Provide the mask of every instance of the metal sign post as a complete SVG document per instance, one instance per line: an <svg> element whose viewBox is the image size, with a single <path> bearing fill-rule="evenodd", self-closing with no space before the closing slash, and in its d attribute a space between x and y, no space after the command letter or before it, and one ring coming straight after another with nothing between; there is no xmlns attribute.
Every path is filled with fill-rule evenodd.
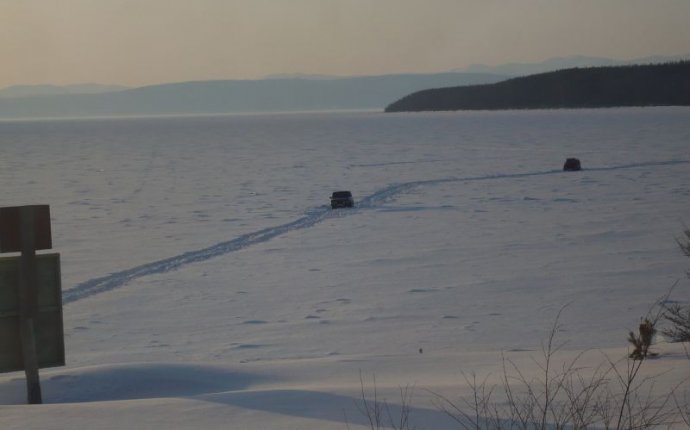
<svg viewBox="0 0 690 430"><path fill-rule="evenodd" d="M39 375L34 326L37 312L37 289L35 273L36 259L34 232L33 226L35 207L20 207L20 220L21 264L19 290L19 308L20 334L27 385L28 404L42 404L42 398Z"/></svg>
<svg viewBox="0 0 690 430"><path fill-rule="evenodd" d="M0 252L21 252L18 262L16 257L3 258L0 273L0 298L4 298L7 303L0 303L0 331L8 333L0 343L0 372L24 369L26 375L28 404L42 404L42 399L39 375L39 364L64 365L64 340L62 330L62 311L60 299L59 258L57 254L36 256L36 249L50 249L52 245L50 230L50 214L48 205L20 206L0 209ZM12 327L18 328L21 354L21 361L16 358L17 340L12 334L16 331ZM39 309L39 301L44 303L43 309Z"/></svg>

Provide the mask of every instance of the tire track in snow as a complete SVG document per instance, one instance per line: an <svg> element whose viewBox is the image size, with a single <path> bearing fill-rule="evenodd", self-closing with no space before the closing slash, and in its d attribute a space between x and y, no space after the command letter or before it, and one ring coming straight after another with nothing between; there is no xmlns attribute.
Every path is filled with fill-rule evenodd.
<svg viewBox="0 0 690 430"><path fill-rule="evenodd" d="M391 185L361 199L356 205L355 210L333 212L329 207L321 207L312 210L302 217L294 221L243 235L231 240L218 243L204 249L189 251L179 255L144 264L105 276L91 279L81 283L70 289L63 292L63 304L67 304L120 287L135 279L150 275L169 272L186 265L204 261L258 244L293 231L311 227L328 218L346 216L357 213L357 209L369 209L379 206L389 199L420 186L457 182L469 182L490 180L511 179L560 174L573 174L559 170L549 170L533 172L466 177L454 177L410 182ZM646 167L669 166L683 164L690 164L690 160L647 162L607 167L585 169L584 172L597 172Z"/></svg>
<svg viewBox="0 0 690 430"><path fill-rule="evenodd" d="M311 227L324 219L332 216L330 209L324 208L319 208L292 222L246 234L231 240L219 243L201 250L189 251L179 255L141 265L102 277L88 280L70 289L63 292L63 304L67 304L90 296L112 290L126 284L134 279L149 275L163 273L175 270L185 265L208 260L215 257L237 251L259 243L264 242L291 231Z"/></svg>
<svg viewBox="0 0 690 430"><path fill-rule="evenodd" d="M521 173L488 175L471 177L454 177L441 179L417 181L392 185L369 196L365 197L358 202L357 207L362 207L369 208L377 206L386 200L416 187L427 185L433 185L452 182L472 182L490 180L507 179L511 179L558 174L571 174L574 172L565 172L561 169L555 169L553 170ZM583 169L582 172L593 172L610 171L643 167L671 166L673 165L690 164L690 160L675 160L673 161L668 161L646 162L615 166Z"/></svg>

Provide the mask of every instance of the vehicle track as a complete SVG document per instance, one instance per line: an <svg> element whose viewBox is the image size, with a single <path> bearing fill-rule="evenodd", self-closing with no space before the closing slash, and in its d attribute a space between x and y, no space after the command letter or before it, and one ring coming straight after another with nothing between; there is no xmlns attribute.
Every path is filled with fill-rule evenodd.
<svg viewBox="0 0 690 430"><path fill-rule="evenodd" d="M189 251L175 256L144 264L128 269L85 281L63 292L63 304L67 304L118 288L135 279L150 275L169 272L186 265L204 261L262 243L292 231L308 228L326 219L356 214L358 210L375 208L394 197L417 187L456 182L469 182L520 178L573 173L560 170L548 170L533 172L489 175L470 177L454 177L393 184L359 200L354 210L343 210L333 211L327 206L312 209L299 219L291 222L250 233L198 250ZM645 167L652 167L690 164L690 160L648 162L586 169L585 172L598 172Z"/></svg>

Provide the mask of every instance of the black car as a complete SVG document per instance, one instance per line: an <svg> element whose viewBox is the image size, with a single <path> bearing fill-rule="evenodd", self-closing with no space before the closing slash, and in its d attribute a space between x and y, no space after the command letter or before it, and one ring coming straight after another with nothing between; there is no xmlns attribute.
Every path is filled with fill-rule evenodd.
<svg viewBox="0 0 690 430"><path fill-rule="evenodd" d="M567 158L566 162L564 163L563 170L566 171L580 171L581 169L581 163L579 159L575 158Z"/></svg>
<svg viewBox="0 0 690 430"><path fill-rule="evenodd" d="M351 191L337 191L332 193L332 196L330 197L331 205L332 210L333 209L339 208L354 207L354 202Z"/></svg>

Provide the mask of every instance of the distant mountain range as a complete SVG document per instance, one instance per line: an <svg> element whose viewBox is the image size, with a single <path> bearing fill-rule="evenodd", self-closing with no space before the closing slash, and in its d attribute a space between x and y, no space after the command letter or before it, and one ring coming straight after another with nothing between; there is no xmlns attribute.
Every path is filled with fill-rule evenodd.
<svg viewBox="0 0 690 430"><path fill-rule="evenodd" d="M16 86L0 89L0 118L119 116L181 114L200 114L326 110L382 109L391 102L411 93L426 89L496 83L512 77L567 68L635 63L642 64L690 58L690 54L685 56L667 57L650 57L624 61L605 58L581 56L549 59L540 63L526 64L507 64L496 66L474 65L462 70L436 74L405 74L357 77L342 77L318 75L275 75L257 80L233 80L186 82L131 88L121 86L90 84L64 86L42 85Z"/></svg>
<svg viewBox="0 0 690 430"><path fill-rule="evenodd" d="M99 94L64 94L15 98L0 98L0 118L72 117L236 113L245 112L267 112L362 109L381 109L393 100L420 89L499 82L507 76L470 73L442 73L438 74L416 74L342 78L298 78L188 82L149 86Z"/></svg>
<svg viewBox="0 0 690 430"><path fill-rule="evenodd" d="M425 90L411 94L393 103L386 108L386 112L517 109L578 108L631 106L690 106L690 60L671 63L652 65L617 66L567 69L515 78L492 84L453 87Z"/></svg>
<svg viewBox="0 0 690 430"><path fill-rule="evenodd" d="M124 90L130 88L125 86L111 85L87 84L77 84L75 85L60 86L52 85L19 85L7 87L0 90L0 98L18 98L23 97L46 96L70 94L97 94Z"/></svg>

